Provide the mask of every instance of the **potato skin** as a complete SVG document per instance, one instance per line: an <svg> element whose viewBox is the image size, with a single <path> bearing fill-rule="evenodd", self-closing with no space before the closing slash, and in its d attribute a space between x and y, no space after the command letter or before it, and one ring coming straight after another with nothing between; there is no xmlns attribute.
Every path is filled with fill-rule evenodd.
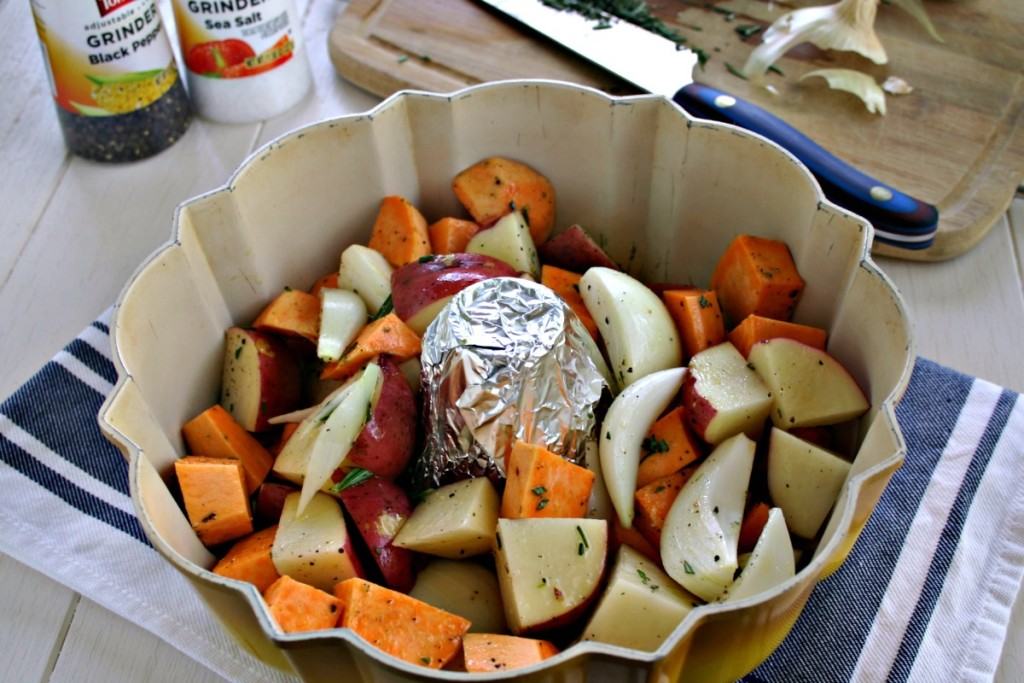
<svg viewBox="0 0 1024 683"><path fill-rule="evenodd" d="M403 472L413 452L417 437L418 414L415 396L395 362L388 356L381 356L378 362L383 375L381 393L371 420L363 429L345 461L352 466L364 468L383 478L393 479Z"/></svg>
<svg viewBox="0 0 1024 683"><path fill-rule="evenodd" d="M403 266L395 270L391 278L392 295L395 313L406 322L422 309L440 299L451 296L475 283L496 277L518 275L517 271L503 261L482 254L456 253L430 257Z"/></svg>
<svg viewBox="0 0 1024 683"><path fill-rule="evenodd" d="M344 506L367 545L388 586L402 592L408 592L414 586L413 554L410 550L393 546L392 542L402 524L412 514L412 505L404 490L393 482L375 477L362 483L344 490L340 494Z"/></svg>

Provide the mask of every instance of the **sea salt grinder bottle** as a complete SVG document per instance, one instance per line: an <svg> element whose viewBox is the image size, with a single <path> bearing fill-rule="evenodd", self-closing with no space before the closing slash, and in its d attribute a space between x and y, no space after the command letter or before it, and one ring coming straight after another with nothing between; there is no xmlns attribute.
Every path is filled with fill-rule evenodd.
<svg viewBox="0 0 1024 683"><path fill-rule="evenodd" d="M300 101L309 92L311 75L294 0L172 0L191 99L198 113L205 118L224 123L246 123L267 119L285 111Z"/></svg>

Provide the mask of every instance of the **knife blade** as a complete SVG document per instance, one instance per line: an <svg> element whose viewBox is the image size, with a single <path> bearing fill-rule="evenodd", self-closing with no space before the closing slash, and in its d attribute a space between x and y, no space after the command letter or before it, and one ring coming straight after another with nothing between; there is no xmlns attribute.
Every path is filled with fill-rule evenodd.
<svg viewBox="0 0 1024 683"><path fill-rule="evenodd" d="M480 0L485 4L565 47L606 70L649 92L667 97L694 116L733 124L764 136L788 150L810 169L831 201L869 220L874 225L876 241L904 249L919 250L931 246L937 233L939 214L937 208L872 177L832 154L788 123L759 107L722 91L693 81L693 71L698 59L694 52L663 37L623 20L614 20L597 30L593 21L578 14L547 6L540 0Z"/></svg>

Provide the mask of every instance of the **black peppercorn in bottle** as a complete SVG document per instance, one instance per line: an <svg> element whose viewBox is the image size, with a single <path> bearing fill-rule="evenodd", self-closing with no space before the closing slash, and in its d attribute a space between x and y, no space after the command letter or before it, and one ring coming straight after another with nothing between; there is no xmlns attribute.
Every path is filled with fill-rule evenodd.
<svg viewBox="0 0 1024 683"><path fill-rule="evenodd" d="M182 80L179 76L155 0L30 0L58 116L66 143L71 152L88 159L115 162L141 159L160 152L183 136L191 120L191 108Z"/></svg>

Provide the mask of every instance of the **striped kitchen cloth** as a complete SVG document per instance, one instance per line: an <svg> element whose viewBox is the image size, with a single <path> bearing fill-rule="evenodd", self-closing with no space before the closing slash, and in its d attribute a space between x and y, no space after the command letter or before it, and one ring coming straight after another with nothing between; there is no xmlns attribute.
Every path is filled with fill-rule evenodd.
<svg viewBox="0 0 1024 683"><path fill-rule="evenodd" d="M788 639L745 682L902 681L991 681L999 660L1024 567L1024 497L1017 491L1024 478L1024 406L1015 393L920 359L897 413L909 448L905 465L895 474L847 561L837 572L817 586ZM108 315L95 322L0 407L0 550L159 636L225 678L242 681L283 681L292 679L259 663L235 645L210 617L192 589L149 544L133 514L124 459L99 433L95 415L117 378L109 353Z"/></svg>

